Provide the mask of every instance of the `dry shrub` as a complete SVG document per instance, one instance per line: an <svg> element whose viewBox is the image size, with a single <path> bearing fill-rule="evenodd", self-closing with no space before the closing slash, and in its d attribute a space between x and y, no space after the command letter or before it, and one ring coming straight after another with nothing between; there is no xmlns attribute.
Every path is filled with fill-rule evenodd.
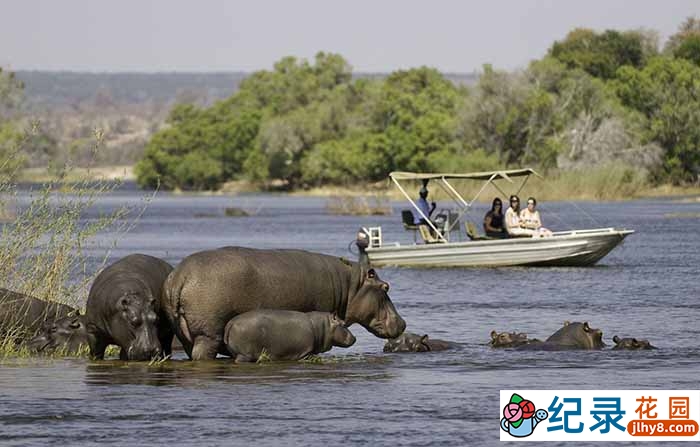
<svg viewBox="0 0 700 447"><path fill-rule="evenodd" d="M56 171L55 178L27 192L19 191L14 181L17 171L0 171L0 209L14 209L14 218L2 224L0 240L0 267L1 287L49 301L57 302L80 308L86 297L89 284L98 272L88 270L86 248L96 245L95 236L102 231L109 230L117 234L117 238L131 228L148 204L149 197L141 210L120 207L111 213L88 219L83 219L85 212L96 204L99 199L117 188L122 183L118 180L91 180L89 169L82 180L69 184L62 182L73 170L68 164ZM0 353L23 354L22 346L14 344L15 339L12 328L6 328L0 335ZM103 133L96 129L93 150L96 154L102 142ZM25 138L7 157L16 157L20 155ZM103 265L109 254L110 247L105 247ZM5 160L0 166L8 165L12 162Z"/></svg>

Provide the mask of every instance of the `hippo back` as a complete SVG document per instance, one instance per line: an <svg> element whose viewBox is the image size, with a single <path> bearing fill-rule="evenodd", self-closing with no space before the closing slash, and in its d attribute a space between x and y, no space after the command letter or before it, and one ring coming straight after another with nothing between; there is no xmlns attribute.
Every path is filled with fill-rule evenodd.
<svg viewBox="0 0 700 447"><path fill-rule="evenodd" d="M315 311L336 313L340 319L345 319L349 303L373 280L364 266L337 257L297 250L261 250L239 247L226 247L196 253L185 258L169 276L164 287L164 304L171 323L186 350L191 350L193 339L201 335L219 344L219 353L227 352L223 343L223 333L226 323L234 317L249 311L259 309L274 309L307 312ZM395 313L386 293L388 286L383 288L377 281L377 289L384 295L377 300L377 309L387 301Z"/></svg>

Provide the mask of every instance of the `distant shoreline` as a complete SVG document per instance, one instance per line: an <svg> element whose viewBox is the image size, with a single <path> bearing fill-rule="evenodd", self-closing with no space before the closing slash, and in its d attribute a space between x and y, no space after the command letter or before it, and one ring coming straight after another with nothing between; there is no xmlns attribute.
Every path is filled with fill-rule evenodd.
<svg viewBox="0 0 700 447"><path fill-rule="evenodd" d="M668 184L645 186L631 193L629 190L605 191L605 196L600 196L600 185L580 186L580 176L575 173L565 173L554 179L541 181L537 180L531 182L531 187L521 192L522 196L533 194L541 201L560 201L593 200L616 201L648 198L697 196L696 200L700 201L700 186L676 186ZM221 189L213 191L168 191L177 195L237 195L241 193L273 193L304 197L373 197L391 200L404 200L403 196L389 181L370 184L347 186L330 185L290 191L268 190L246 181L232 181L223 185ZM100 180L111 181L115 180L135 182L136 178L133 165L119 165L117 166L100 166L88 168L78 167L72 168L63 181L72 182L84 180L95 181ZM26 168L18 177L17 182L38 183L56 180L56 176L44 168ZM486 190L480 197L479 201L490 202L495 192ZM472 197L482 185L475 184L467 188L466 196ZM445 199L438 196L436 200Z"/></svg>

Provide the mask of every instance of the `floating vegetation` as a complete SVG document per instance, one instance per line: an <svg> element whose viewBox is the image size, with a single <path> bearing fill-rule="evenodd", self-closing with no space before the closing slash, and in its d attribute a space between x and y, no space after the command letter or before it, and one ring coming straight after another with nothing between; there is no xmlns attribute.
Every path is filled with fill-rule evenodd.
<svg viewBox="0 0 700 447"><path fill-rule="evenodd" d="M700 213L696 212L678 212L676 213L670 213L664 214L665 219L666 218L690 218L695 219L700 218Z"/></svg>
<svg viewBox="0 0 700 447"><path fill-rule="evenodd" d="M376 195L369 198L362 196L358 197L352 196L330 196L326 204L326 209L330 214L341 215L392 215L392 208L389 199L385 196Z"/></svg>
<svg viewBox="0 0 700 447"><path fill-rule="evenodd" d="M247 217L251 215L246 211L240 208L234 207L226 207L224 211L225 216L228 217Z"/></svg>

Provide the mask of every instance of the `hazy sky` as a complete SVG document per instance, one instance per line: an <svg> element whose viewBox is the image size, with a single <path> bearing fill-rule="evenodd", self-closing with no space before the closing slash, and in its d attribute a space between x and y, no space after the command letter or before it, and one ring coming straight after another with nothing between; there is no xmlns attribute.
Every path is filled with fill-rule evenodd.
<svg viewBox="0 0 700 447"><path fill-rule="evenodd" d="M425 65L447 72L472 72L488 62L499 68L510 69L525 66L529 60L542 57L554 40L561 39L574 27L589 27L597 30L650 28L659 31L662 43L688 15L700 16L700 0L547 0L415 1L347 0L343 2L327 0L292 1L250 0L244 1L116 0L111 2L90 0L0 0L0 65L14 70L27 69L96 71L249 71L268 68L286 54L311 59L317 51L337 52L344 56L358 72L382 72Z"/></svg>

